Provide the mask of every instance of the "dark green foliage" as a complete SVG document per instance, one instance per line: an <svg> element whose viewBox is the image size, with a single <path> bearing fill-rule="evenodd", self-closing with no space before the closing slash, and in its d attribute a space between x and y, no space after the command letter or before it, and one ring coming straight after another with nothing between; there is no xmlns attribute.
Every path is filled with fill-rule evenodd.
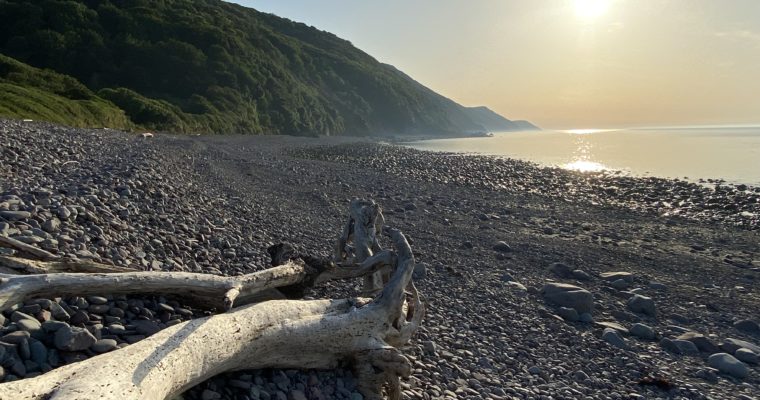
<svg viewBox="0 0 760 400"><path fill-rule="evenodd" d="M393 68L382 64L338 37L305 25L218 0L0 0L0 52L36 67L47 68L72 77L66 96L93 96L91 90L122 108L134 123L150 128L183 132L325 134L424 133L453 133L482 129L462 107L421 86ZM87 86L78 89L76 81Z"/></svg>
<svg viewBox="0 0 760 400"><path fill-rule="evenodd" d="M124 129L129 129L133 125L120 109L113 104L94 95L90 90L73 78L50 71L37 69L0 54L0 115L7 117L45 120L80 127L110 127Z"/></svg>

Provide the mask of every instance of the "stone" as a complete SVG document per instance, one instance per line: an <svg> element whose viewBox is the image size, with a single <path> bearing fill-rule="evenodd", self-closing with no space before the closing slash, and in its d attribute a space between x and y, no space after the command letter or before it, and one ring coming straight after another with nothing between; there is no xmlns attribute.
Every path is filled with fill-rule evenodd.
<svg viewBox="0 0 760 400"><path fill-rule="evenodd" d="M752 351L757 354L760 354L760 346L754 344L743 340L732 338L728 338L720 345L720 349L727 353L732 354L736 351L741 348L746 348Z"/></svg>
<svg viewBox="0 0 760 400"><path fill-rule="evenodd" d="M70 327L64 327L56 331L54 338L54 342L56 349L67 351L78 351L87 349L98 340L86 329L68 326Z"/></svg>
<svg viewBox="0 0 760 400"><path fill-rule="evenodd" d="M541 370L541 368L535 365L528 368L528 372L531 374L540 374Z"/></svg>
<svg viewBox="0 0 760 400"><path fill-rule="evenodd" d="M656 309L654 301L649 297L636 294L627 300L627 306L631 311L644 314L652 317L656 317Z"/></svg>
<svg viewBox="0 0 760 400"><path fill-rule="evenodd" d="M26 340L31 337L30 333L26 331L15 331L4 335L4 336L0 337L0 342L4 342L6 343L19 345L23 340Z"/></svg>
<svg viewBox="0 0 760 400"><path fill-rule="evenodd" d="M760 326L757 322L747 319L743 320L737 321L733 324L736 329L746 333L755 334L760 333Z"/></svg>
<svg viewBox="0 0 760 400"><path fill-rule="evenodd" d="M592 313L585 312L587 313L581 313L579 316L579 321L585 323L592 323L594 322L593 317L591 314Z"/></svg>
<svg viewBox="0 0 760 400"><path fill-rule="evenodd" d="M435 342L431 341L423 341L422 343L424 352L429 355L436 355L436 346Z"/></svg>
<svg viewBox="0 0 760 400"><path fill-rule="evenodd" d="M59 321L67 321L71 318L67 311L57 303L56 302L52 302L50 306L50 310L53 318Z"/></svg>
<svg viewBox="0 0 760 400"><path fill-rule="evenodd" d="M45 220L45 221L42 225L42 229L48 233L52 233L58 231L60 227L61 221L57 218L52 218Z"/></svg>
<svg viewBox="0 0 760 400"><path fill-rule="evenodd" d="M628 288L630 284L629 283L629 282L624 279L618 279L611 282L610 281L610 286L616 289L617 290L624 290Z"/></svg>
<svg viewBox="0 0 760 400"><path fill-rule="evenodd" d="M622 338L617 330L610 328L605 328L602 335L602 339L614 346L623 349L627 349L627 345L624 339Z"/></svg>
<svg viewBox="0 0 760 400"><path fill-rule="evenodd" d="M427 276L427 267L425 263L416 263L414 268L413 275L413 279L416 280L421 280L426 278Z"/></svg>
<svg viewBox="0 0 760 400"><path fill-rule="evenodd" d="M494 243L493 249L500 252L512 252L513 250L510 245L503 241L500 241L495 244Z"/></svg>
<svg viewBox="0 0 760 400"><path fill-rule="evenodd" d="M582 270L578 269L572 271L572 277L576 279L582 281L589 281L592 279L590 275L586 272Z"/></svg>
<svg viewBox="0 0 760 400"><path fill-rule="evenodd" d="M31 340L29 345L30 349L31 360L40 365L47 363L48 351L45 345L41 342L37 340Z"/></svg>
<svg viewBox="0 0 760 400"><path fill-rule="evenodd" d="M221 394L215 391L208 389L204 389L202 393L201 394L201 400L218 400L222 398Z"/></svg>
<svg viewBox="0 0 760 400"><path fill-rule="evenodd" d="M307 400L307 398L303 392L299 390L293 390L289 392L288 396L288 400Z"/></svg>
<svg viewBox="0 0 760 400"><path fill-rule="evenodd" d="M629 330L622 325L615 322L607 321L600 321L596 322L596 324L601 327L606 328L610 328L615 330L622 334L628 335L630 333Z"/></svg>
<svg viewBox="0 0 760 400"><path fill-rule="evenodd" d="M726 353L718 353L711 355L708 359L708 365L716 369L725 374L741 379L745 378L749 374L748 368L746 365L731 355Z"/></svg>
<svg viewBox="0 0 760 400"><path fill-rule="evenodd" d="M54 332L64 327L70 326L65 322L61 321L50 320L42 323L42 329L46 332L51 333L49 332Z"/></svg>
<svg viewBox="0 0 760 400"><path fill-rule="evenodd" d="M709 368L698 369L700 370L696 371L695 376L699 378L709 382L714 383L718 381L717 370L713 368Z"/></svg>
<svg viewBox="0 0 760 400"><path fill-rule="evenodd" d="M557 310L557 314L565 320L567 321L574 322L578 321L580 317L578 313L575 309L566 307L561 307Z"/></svg>
<svg viewBox="0 0 760 400"><path fill-rule="evenodd" d="M744 348L740 348L733 354L737 359L743 362L750 364L758 364L760 361L760 356L752 351L748 349Z"/></svg>
<svg viewBox="0 0 760 400"><path fill-rule="evenodd" d="M100 296L88 296L86 300L90 304L99 305L103 305L107 304L108 300L104 297Z"/></svg>
<svg viewBox="0 0 760 400"><path fill-rule="evenodd" d="M0 217L8 221L19 221L31 218L31 213L24 211L11 211L7 210L5 211L0 211Z"/></svg>
<svg viewBox="0 0 760 400"><path fill-rule="evenodd" d="M90 319L88 313L82 310L79 310L74 313L74 315L70 317L69 323L73 325L79 325L84 324L90 321Z"/></svg>
<svg viewBox="0 0 760 400"><path fill-rule="evenodd" d="M40 331L42 328L41 323L35 319L34 320L28 319L24 319L15 323L21 330L26 331L30 333L34 333Z"/></svg>
<svg viewBox="0 0 760 400"><path fill-rule="evenodd" d="M577 286L559 283L547 283L541 290L542 296L551 303L561 306L575 309L579 314L592 312L594 303L593 295L588 291Z"/></svg>
<svg viewBox="0 0 760 400"><path fill-rule="evenodd" d="M113 339L101 339L96 342L89 348L96 353L104 353L113 350L117 347L118 343Z"/></svg>
<svg viewBox="0 0 760 400"><path fill-rule="evenodd" d="M675 339L663 338L660 342L661 347L670 352L677 354L685 355L690 356L694 356L699 355L699 351L695 344L687 340Z"/></svg>
<svg viewBox="0 0 760 400"><path fill-rule="evenodd" d="M668 289L668 288L665 284L658 282L650 282L648 286L650 290L651 289L653 290L664 291Z"/></svg>
<svg viewBox="0 0 760 400"><path fill-rule="evenodd" d="M601 278L607 281L614 281L619 279L623 279L629 282L633 283L633 274L626 272L605 272L600 274Z"/></svg>
<svg viewBox="0 0 760 400"><path fill-rule="evenodd" d="M151 335L161 330L160 326L156 322L148 320L138 320L131 322L137 332L138 333L144 335Z"/></svg>
<svg viewBox="0 0 760 400"><path fill-rule="evenodd" d="M645 324L639 323L634 323L629 330L631 335L647 340L656 340L656 334L654 330L649 326Z"/></svg>
<svg viewBox="0 0 760 400"><path fill-rule="evenodd" d="M678 336L677 339L690 341L695 344L698 349L703 352L710 354L716 353L720 351L717 345L711 340L705 336L696 332L687 332Z"/></svg>
<svg viewBox="0 0 760 400"><path fill-rule="evenodd" d="M549 266L549 271L551 272L556 276L562 278L569 278L573 276L571 268L565 264L560 262L556 262Z"/></svg>

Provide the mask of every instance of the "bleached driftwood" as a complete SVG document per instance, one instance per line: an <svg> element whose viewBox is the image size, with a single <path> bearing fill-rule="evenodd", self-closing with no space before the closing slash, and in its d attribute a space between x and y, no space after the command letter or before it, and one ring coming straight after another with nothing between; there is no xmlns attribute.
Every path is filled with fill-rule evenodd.
<svg viewBox="0 0 760 400"><path fill-rule="evenodd" d="M261 296L269 290L297 286L305 287L331 280L361 277L389 267L393 264L393 252L383 250L360 264L336 264L313 261L309 265L292 253L293 259L282 259L282 254L277 255L283 265L241 276L220 276L196 273L178 272L118 272L126 269L83 260L66 260L51 262L44 262L0 256L0 266L26 272L34 275L20 275L0 274L0 311L33 297L103 294L127 294L172 293L193 303L228 311L234 305L243 305L269 296ZM58 271L76 271L73 273L58 273Z"/></svg>
<svg viewBox="0 0 760 400"><path fill-rule="evenodd" d="M380 250L380 246L377 237L381 232L385 221L380 206L371 200L355 199L350 202L349 217L336 244L334 259L337 262L353 261L362 262ZM363 295L374 295L382 289L384 281L382 272L378 271L363 278L364 282L362 291Z"/></svg>
<svg viewBox="0 0 760 400"><path fill-rule="evenodd" d="M135 399L148 400L167 399L219 373L242 369L274 367L283 368L334 368L347 363L355 366L360 383L360 389L367 399L382 399L382 386L391 399L400 399L399 377L411 374L411 364L397 349L408 340L420 324L423 314L423 306L411 280L414 264L412 252L404 236L398 231L391 231L396 254L393 276L380 295L370 302L366 299L322 300L307 301L287 300L270 301L237 308L227 313L181 323L161 331L133 345L80 362L62 367L33 378L0 384L0 399L38 400L99 399Z"/></svg>
<svg viewBox="0 0 760 400"><path fill-rule="evenodd" d="M22 254L27 255L40 260L55 260L61 258L49 252L9 237L0 235L0 247L4 247L16 250Z"/></svg>

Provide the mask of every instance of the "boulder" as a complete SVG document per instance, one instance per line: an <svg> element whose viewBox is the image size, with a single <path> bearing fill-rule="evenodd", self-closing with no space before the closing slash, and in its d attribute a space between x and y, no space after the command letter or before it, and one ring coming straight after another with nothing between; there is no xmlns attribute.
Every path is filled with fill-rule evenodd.
<svg viewBox="0 0 760 400"><path fill-rule="evenodd" d="M760 356L752 351L748 349L744 348L740 348L735 352L734 356L739 360L746 363L751 364L758 364L760 361Z"/></svg>
<svg viewBox="0 0 760 400"><path fill-rule="evenodd" d="M743 340L732 338L728 338L720 345L720 349L729 354L734 354L738 349L742 348L746 348L752 351L757 354L760 354L760 346Z"/></svg>
<svg viewBox="0 0 760 400"><path fill-rule="evenodd" d="M733 324L736 329L746 333L755 334L760 333L760 325L756 322L752 320L747 319L743 320L737 321Z"/></svg>
<svg viewBox="0 0 760 400"><path fill-rule="evenodd" d="M627 349L627 345L625 341L620 335L617 330L611 328L607 328L603 330L602 339L614 346L623 349Z"/></svg>
<svg viewBox="0 0 760 400"><path fill-rule="evenodd" d="M54 344L59 350L70 351L79 351L87 349L94 344L97 340L87 329L76 327L66 326L68 327L63 327L57 330L54 337Z"/></svg>
<svg viewBox="0 0 760 400"><path fill-rule="evenodd" d="M720 372L740 379L745 378L748 374L748 367L743 363L731 355L726 353L718 353L711 355L708 359L708 365L719 370Z"/></svg>
<svg viewBox="0 0 760 400"><path fill-rule="evenodd" d="M656 334L654 330L650 326L640 323L634 323L629 330L631 335L647 340L656 340Z"/></svg>
<svg viewBox="0 0 760 400"><path fill-rule="evenodd" d="M667 351L677 354L685 355L690 356L694 356L699 355L699 351L695 344L687 340L663 338L660 342L660 345Z"/></svg>
<svg viewBox="0 0 760 400"><path fill-rule="evenodd" d="M579 314L592 312L594 303L593 295L588 290L572 285L552 282L547 284L541 289L541 293L545 300L556 305L575 309Z"/></svg>
<svg viewBox="0 0 760 400"><path fill-rule="evenodd" d="M677 337L677 339L682 340L686 340L692 342L700 351L705 353L712 354L719 352L720 350L716 344L711 340L705 336L696 332L686 332Z"/></svg>
<svg viewBox="0 0 760 400"><path fill-rule="evenodd" d="M632 273L626 272L605 272L600 274L601 278L608 281L615 281L619 279L622 279L632 283L634 277Z"/></svg>
<svg viewBox="0 0 760 400"><path fill-rule="evenodd" d="M631 311L644 314L652 317L656 316L656 309L654 301L649 297L636 294L628 299L627 304L628 307Z"/></svg>
<svg viewBox="0 0 760 400"><path fill-rule="evenodd" d="M556 276L560 278L571 278L573 275L572 269L565 264L560 262L555 262L557 263L552 263L549 267L549 271L553 273Z"/></svg>

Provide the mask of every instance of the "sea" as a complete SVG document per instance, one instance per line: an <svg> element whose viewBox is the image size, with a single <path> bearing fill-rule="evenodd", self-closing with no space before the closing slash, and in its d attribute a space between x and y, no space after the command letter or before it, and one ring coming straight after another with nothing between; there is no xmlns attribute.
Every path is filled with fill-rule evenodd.
<svg viewBox="0 0 760 400"><path fill-rule="evenodd" d="M546 166L552 166L585 172L599 172L604 171L635 176L648 176L683 179L700 183L723 180L727 183L760 186L760 126L699 126L622 129L582 129L515 132L495 132L492 137L476 137L426 140L404 143L411 147L423 150L497 156L530 161Z"/></svg>

